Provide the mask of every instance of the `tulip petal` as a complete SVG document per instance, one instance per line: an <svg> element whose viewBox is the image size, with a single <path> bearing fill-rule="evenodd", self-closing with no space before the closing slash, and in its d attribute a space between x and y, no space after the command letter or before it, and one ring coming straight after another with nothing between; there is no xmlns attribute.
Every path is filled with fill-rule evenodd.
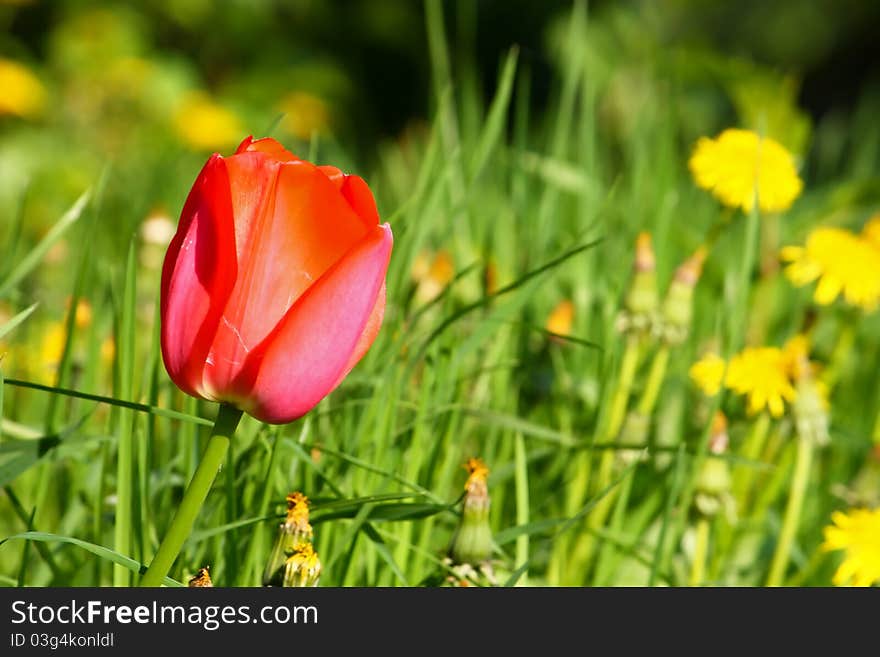
<svg viewBox="0 0 880 657"><path fill-rule="evenodd" d="M377 336L383 322L386 302L386 285L384 279L375 303L364 328L352 353L341 375L331 388L332 391L345 378L371 347Z"/></svg>
<svg viewBox="0 0 880 657"><path fill-rule="evenodd" d="M297 300L273 333L249 356L247 365L234 386L237 396L244 400L245 410L258 419L273 423L289 422L306 413L334 388L369 346L375 336L384 306L380 299L393 241L390 227L386 224L377 227L353 248Z"/></svg>
<svg viewBox="0 0 880 657"><path fill-rule="evenodd" d="M205 369L206 387L210 390L225 390L243 368L250 352L271 333L288 310L305 291L367 234L366 228L332 183L310 163L300 161L281 164L257 152L246 152L227 159L234 210L238 271L236 282L220 321L211 351L213 356Z"/></svg>
<svg viewBox="0 0 880 657"><path fill-rule="evenodd" d="M374 197L366 182L358 176L345 174L338 168L328 165L322 165L317 168L324 173L335 184L356 214L364 221L368 228L371 228L379 223L379 216Z"/></svg>
<svg viewBox="0 0 880 657"><path fill-rule="evenodd" d="M177 386L189 394L197 396L207 396L202 387L202 374L214 334L225 304L234 285L237 269L235 252L232 207L229 191L229 181L224 160L216 154L207 163L198 177L185 203L177 231L168 248L163 266L161 290L161 349L168 373Z"/></svg>
<svg viewBox="0 0 880 657"><path fill-rule="evenodd" d="M373 195L366 182L361 177L354 175L347 175L341 190L343 195L357 214L369 225L377 225L379 222L379 216Z"/></svg>
<svg viewBox="0 0 880 657"><path fill-rule="evenodd" d="M252 136L248 136L238 147L235 154L240 154L246 152L261 152L269 156L273 159L283 162L288 161L301 161L298 157L287 150L278 142L272 138L263 138L254 140Z"/></svg>

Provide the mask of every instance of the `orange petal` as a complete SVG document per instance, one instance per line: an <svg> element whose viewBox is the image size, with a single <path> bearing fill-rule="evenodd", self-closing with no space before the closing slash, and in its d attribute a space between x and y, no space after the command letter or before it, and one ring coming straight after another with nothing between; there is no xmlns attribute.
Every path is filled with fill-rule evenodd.
<svg viewBox="0 0 880 657"><path fill-rule="evenodd" d="M235 154L240 154L246 152L262 152L281 162L290 161L299 161L300 159L282 146L279 142L272 138L262 138L255 141L252 136L248 136L238 147Z"/></svg>
<svg viewBox="0 0 880 657"><path fill-rule="evenodd" d="M219 323L205 372L207 388L221 395L244 368L249 353L271 333L288 310L307 289L366 235L366 228L333 184L315 166L303 161L279 162L259 152L245 152L227 159L234 210L238 276Z"/></svg>

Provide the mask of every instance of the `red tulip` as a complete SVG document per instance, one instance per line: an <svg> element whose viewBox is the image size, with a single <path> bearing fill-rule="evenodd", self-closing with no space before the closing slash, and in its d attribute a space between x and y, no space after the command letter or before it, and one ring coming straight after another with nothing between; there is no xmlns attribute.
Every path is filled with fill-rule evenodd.
<svg viewBox="0 0 880 657"><path fill-rule="evenodd" d="M385 276L392 247L392 233L388 223L381 225L372 193L361 177L346 175L332 166L316 166L293 155L271 138L255 140L248 137L228 159L214 153L200 173L184 205L177 232L169 246L163 266L161 293L161 344L164 363L172 380L185 392L199 398L230 403L262 421L284 424L305 414L338 385L372 345L381 324L385 305Z"/></svg>

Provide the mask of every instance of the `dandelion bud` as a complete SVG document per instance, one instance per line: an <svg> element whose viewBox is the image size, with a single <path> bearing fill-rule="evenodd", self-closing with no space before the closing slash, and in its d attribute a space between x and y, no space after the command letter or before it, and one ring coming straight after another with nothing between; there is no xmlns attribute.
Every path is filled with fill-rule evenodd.
<svg viewBox="0 0 880 657"><path fill-rule="evenodd" d="M312 528L309 522L309 507L308 498L300 492L295 492L287 495L287 513L285 521L279 527L279 531L270 558L263 576L263 585L268 586L276 586L283 585L288 558L302 544L310 544L313 535Z"/></svg>
<svg viewBox="0 0 880 657"><path fill-rule="evenodd" d="M488 493L487 480L489 471L483 461L477 458L470 458L464 466L470 474L465 485L465 494L461 519L451 546L451 556L456 563L480 564L490 557L492 549L492 538L489 520L490 497Z"/></svg>
<svg viewBox="0 0 880 657"><path fill-rule="evenodd" d="M709 445L709 453L703 463L697 478L694 501L697 511L705 516L714 516L718 511L732 502L732 498L730 494L731 484L731 477L727 461L722 458L728 447L727 421L723 413L717 412L713 420Z"/></svg>
<svg viewBox="0 0 880 657"><path fill-rule="evenodd" d="M656 286L656 263L650 233L643 232L638 235L636 242L636 251L631 282L624 301L624 307L618 318L617 327L620 332L646 332L650 330L658 305L658 298Z"/></svg>
<svg viewBox="0 0 880 657"><path fill-rule="evenodd" d="M198 570L197 574L188 581L188 587L214 587L209 572L209 567L207 566Z"/></svg>
<svg viewBox="0 0 880 657"><path fill-rule="evenodd" d="M668 343L674 345L680 344L686 339L689 332L692 320L692 312L693 292L700 276L706 255L705 247L701 247L678 268L671 283L661 311L661 320L658 330L660 337Z"/></svg>
<svg viewBox="0 0 880 657"><path fill-rule="evenodd" d="M284 563L282 587L314 587L318 585L322 567L318 556L310 542L304 542L297 545Z"/></svg>

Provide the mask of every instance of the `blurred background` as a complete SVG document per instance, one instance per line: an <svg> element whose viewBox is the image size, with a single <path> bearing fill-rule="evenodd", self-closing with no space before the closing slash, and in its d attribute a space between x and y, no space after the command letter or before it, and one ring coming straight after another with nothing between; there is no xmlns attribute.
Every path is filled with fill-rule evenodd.
<svg viewBox="0 0 880 657"><path fill-rule="evenodd" d="M313 0L153 0L146 2L0 0L0 53L3 59L0 105L4 194L8 196L16 178L44 174L54 158L34 156L53 146L45 141L64 134L64 159L79 180L94 178L107 160L149 157L168 149L229 150L247 133L263 134L273 127L279 136L306 144L314 132L342 144L353 159L369 166L381 141L399 138L431 114L431 79L423 3L411 0L338 0L330 3ZM846 122L862 97L880 90L880 4L871 0L750 0L738 3L673 0L663 2L595 0L589 4L591 43L584 45L610 66L609 103L636 100L625 95L649 92L632 79L632 69L654 54L668 84L686 84L704 91L695 131L725 115L731 121L749 94L771 94L804 110L795 118L802 133L808 123ZM500 57L513 44L519 44L521 65L531 70L530 100L537 112L547 108L560 57L558 34L571 3L563 0L457 0L444 3L457 81L492 98ZM724 103L710 91L732 86ZM75 187L78 181L55 180Z"/></svg>
<svg viewBox="0 0 880 657"><path fill-rule="evenodd" d="M424 3L408 0L318 2L314 0L154 0L147 2L0 0L0 214L6 227L23 211L21 244L38 240L84 190L102 180L104 218L114 229L94 234L99 253L120 253L148 217L176 218L194 174L211 151L230 152L247 134L276 136L300 156L334 163L365 176L378 169L392 148L414 167L425 144L440 89L433 79ZM698 137L732 124L763 130L799 156L810 188L861 165L847 161L856 141L874 143L880 123L874 120L880 106L880 2L852 0L709 2L694 0L590 2L580 45L572 53L564 31L572 3L561 0L452 0L443 3L451 71L464 139L477 136L484 108L495 92L502 58L514 43L519 47L517 106L529 105L526 141L536 145L549 139L560 101L561 82L572 61L582 59L596 96L597 126L609 144L611 162L626 167L625 145L635 134L663 122L676 125L678 146L685 152ZM369 179L385 217L396 209L388 190L396 182ZM50 254L47 264L64 264L63 244ZM864 174L872 155L863 148Z"/></svg>

